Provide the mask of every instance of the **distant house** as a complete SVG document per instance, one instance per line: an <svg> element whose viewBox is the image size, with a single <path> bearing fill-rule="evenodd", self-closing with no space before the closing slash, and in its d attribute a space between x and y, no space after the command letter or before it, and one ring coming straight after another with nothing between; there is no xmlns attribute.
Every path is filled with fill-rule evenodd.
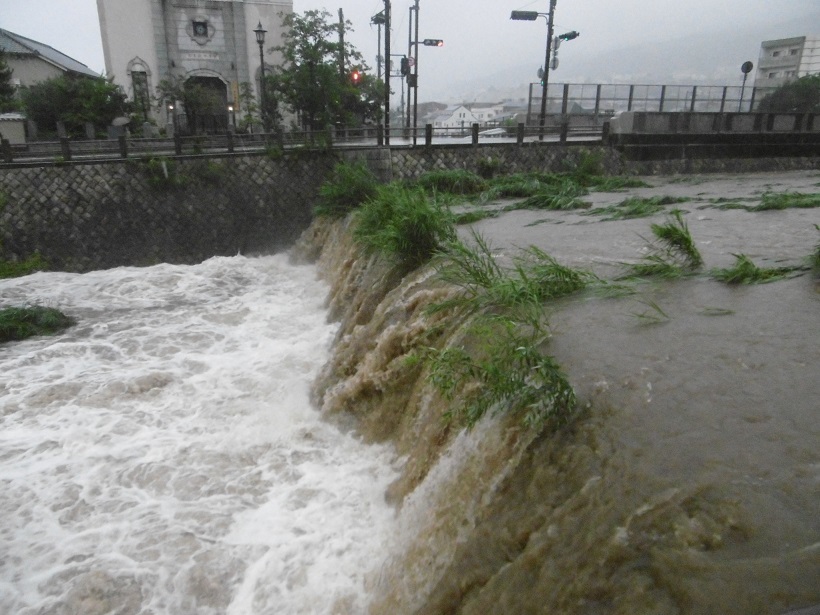
<svg viewBox="0 0 820 615"><path fill-rule="evenodd" d="M503 103L465 103L465 105L473 114L479 124L483 126L488 125L495 126L498 122L500 117L504 115L504 107Z"/></svg>
<svg viewBox="0 0 820 615"><path fill-rule="evenodd" d="M17 87L27 87L65 74L79 76L97 78L102 78L86 65L66 55L50 46L0 28L0 49L5 50L8 66L13 69L12 80Z"/></svg>
<svg viewBox="0 0 820 615"><path fill-rule="evenodd" d="M756 88L773 88L781 86L788 82L807 75L820 74L820 36L799 36L790 38L763 41L760 50L755 81Z"/></svg>
<svg viewBox="0 0 820 615"><path fill-rule="evenodd" d="M428 122L433 125L434 130L440 134L453 134L453 129L469 130L471 125L478 122L477 118L470 109L463 105L457 105L448 108L431 118Z"/></svg>

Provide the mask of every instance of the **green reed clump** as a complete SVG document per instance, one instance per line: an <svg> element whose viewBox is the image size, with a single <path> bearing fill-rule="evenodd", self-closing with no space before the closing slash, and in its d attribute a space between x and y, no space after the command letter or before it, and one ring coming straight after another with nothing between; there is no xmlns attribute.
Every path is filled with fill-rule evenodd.
<svg viewBox="0 0 820 615"><path fill-rule="evenodd" d="M662 224L652 224L651 229L656 239L656 243L650 246L651 251L640 263L628 265L626 275L621 277L677 277L690 274L700 268L703 264L703 259L697 248L680 210L673 210L669 215L666 222Z"/></svg>
<svg viewBox="0 0 820 615"><path fill-rule="evenodd" d="M687 201L689 199L666 196L656 196L651 198L631 197L626 199L615 205L597 208L591 210L585 213L592 215L601 215L606 216L603 220L612 220L631 219L650 216L664 210L665 205Z"/></svg>
<svg viewBox="0 0 820 615"><path fill-rule="evenodd" d="M820 274L820 243L818 243L815 248L814 252L810 255L809 260L809 265L816 273ZM820 232L820 227L815 223L815 228Z"/></svg>
<svg viewBox="0 0 820 615"><path fill-rule="evenodd" d="M566 179L558 184L544 186L537 192L520 202L506 207L504 211L510 211L522 209L545 210L571 210L589 207L588 203L579 198L589 193L586 188L571 179Z"/></svg>
<svg viewBox="0 0 820 615"><path fill-rule="evenodd" d="M728 268L717 268L712 270L711 275L716 279L731 284L749 284L764 283L786 278L800 268L794 267L762 268L757 266L745 254L732 254L735 258L735 262L733 266Z"/></svg>
<svg viewBox="0 0 820 615"><path fill-rule="evenodd" d="M449 193L459 195L477 195L487 188L487 184L485 180L475 173L462 169L432 171L424 174L415 181L416 185L429 192Z"/></svg>
<svg viewBox="0 0 820 615"><path fill-rule="evenodd" d="M55 309L39 306L30 306L28 307L11 307L0 309L0 342L5 342L25 339L31 336L53 334L74 324L74 320Z"/></svg>
<svg viewBox="0 0 820 615"><path fill-rule="evenodd" d="M22 261L10 261L0 259L0 279L8 278L19 277L40 271L44 271L49 269L49 263L38 253L36 253Z"/></svg>
<svg viewBox="0 0 820 615"><path fill-rule="evenodd" d="M637 178L624 176L601 176L592 178L591 177L590 188L599 192L615 192L631 188L640 188L649 187L649 184Z"/></svg>
<svg viewBox="0 0 820 615"><path fill-rule="evenodd" d="M453 214L455 225L461 225L470 224L489 218L495 218L499 216L500 212L492 210L479 210L475 210L458 213Z"/></svg>
<svg viewBox="0 0 820 615"><path fill-rule="evenodd" d="M430 377L432 383L447 399L455 402L446 418L462 420L470 428L489 412L522 412L525 426L537 428L551 421L556 427L567 422L577 404L575 392L553 357L544 354L538 349L547 339L543 330L522 334L519 323L502 316L477 322L469 332L472 340L477 340L477 348L470 352L458 346L431 352Z"/></svg>
<svg viewBox="0 0 820 615"><path fill-rule="evenodd" d="M550 335L543 323L545 301L575 293L598 279L594 275L565 267L540 249L531 247L513 258L511 267L501 267L487 242L480 235L473 233L473 248L454 241L436 259L438 277L460 290L455 297L430 306L430 313L449 311L455 320L466 323L464 345L450 347L443 350L428 349L432 382L447 399L458 400L448 416L472 426L488 412L522 412L524 425L538 427L548 422L557 426L568 420L576 404L575 393L556 361L542 351Z"/></svg>
<svg viewBox="0 0 820 615"><path fill-rule="evenodd" d="M511 268L502 268L498 263L489 245L483 237L473 231L472 238L473 248L461 242L452 242L443 250L436 263L437 273L442 280L460 289L458 296L445 302L434 305L430 310L455 309L467 314L498 310L510 310L534 305L539 311L543 302L565 296L578 291L599 280L591 273L572 269L559 263L552 257L535 246L531 246L514 257Z"/></svg>
<svg viewBox="0 0 820 615"><path fill-rule="evenodd" d="M382 253L396 259L407 268L415 268L428 260L438 251L439 247L456 239L453 217L448 208L438 203L435 196L430 197L421 189L408 188L397 185L380 186L375 197L363 203L356 212L356 225L353 236L369 251Z"/></svg>
<svg viewBox="0 0 820 615"><path fill-rule="evenodd" d="M762 196L760 205L748 208L752 211L780 210L792 208L813 208L820 207L820 193L805 194L799 193L767 193Z"/></svg>
<svg viewBox="0 0 820 615"><path fill-rule="evenodd" d="M341 217L366 202L376 197L379 186L377 179L363 163L347 163L343 162L337 164L332 171L328 179L320 186L317 204L314 209L315 215L334 217Z"/></svg>

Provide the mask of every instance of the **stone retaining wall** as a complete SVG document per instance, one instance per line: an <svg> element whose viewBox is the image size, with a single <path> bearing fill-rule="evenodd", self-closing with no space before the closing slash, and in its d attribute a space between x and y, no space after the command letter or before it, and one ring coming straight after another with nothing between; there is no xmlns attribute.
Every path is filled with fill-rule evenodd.
<svg viewBox="0 0 820 615"><path fill-rule="evenodd" d="M363 160L383 182L411 179L433 170L462 169L477 172L493 168L498 173L571 170L588 154L595 153L607 173L645 174L687 172L730 172L820 168L820 158L693 160L668 160L657 162L628 162L612 148L577 144L559 145L534 143L521 146L510 144L441 146L409 148L351 148L346 150L289 152L277 157L254 155L165 159L160 158L90 163L71 163L0 168L0 260L23 260L38 252L53 269L75 271L162 262L193 263L213 256L273 252L288 248L310 222L318 188L339 160Z"/></svg>

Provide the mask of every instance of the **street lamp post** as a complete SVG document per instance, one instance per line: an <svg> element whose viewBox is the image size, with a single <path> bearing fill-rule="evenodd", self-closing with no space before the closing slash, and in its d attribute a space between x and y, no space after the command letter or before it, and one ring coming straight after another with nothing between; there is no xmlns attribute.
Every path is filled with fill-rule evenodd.
<svg viewBox="0 0 820 615"><path fill-rule="evenodd" d="M547 105L547 94L549 78L551 48L553 35L553 24L554 16L557 0L550 0L549 13L539 13L535 11L513 11L511 15L512 20L534 21L540 16L546 17L548 30L547 34L545 60L543 73L541 106L539 121L539 140L543 140L545 131L545 124Z"/></svg>
<svg viewBox="0 0 820 615"><path fill-rule="evenodd" d="M262 26L261 21L260 21L256 30L254 30L257 42L259 46L260 54L260 95L261 117L263 125L265 131L268 131L268 122L266 110L265 91L265 79L264 46L266 30Z"/></svg>

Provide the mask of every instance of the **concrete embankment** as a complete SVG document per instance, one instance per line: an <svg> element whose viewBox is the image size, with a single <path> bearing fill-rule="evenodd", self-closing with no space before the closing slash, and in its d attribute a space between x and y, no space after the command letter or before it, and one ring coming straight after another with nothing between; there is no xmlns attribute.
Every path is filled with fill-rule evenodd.
<svg viewBox="0 0 820 615"><path fill-rule="evenodd" d="M426 315L423 308L453 293L428 268L404 275L376 257L364 256L351 238L350 222L315 221L294 253L318 259L320 271L330 284L330 315L341 322L332 357L314 386L314 400L330 418L351 422L367 440L392 442L403 461L401 475L385 495L396 507L398 529L384 559L371 573L371 613L661 613L776 614L820 603L817 504L816 400L820 398L817 277L805 269L770 284L730 286L709 276L710 269L730 266L735 254L745 254L761 266L801 266L819 243L816 209L750 211L766 192L816 192L820 176L814 171L789 173L645 178L650 187L629 191L639 196L668 195L686 199L649 218L618 220L575 212L513 211L474 225L502 260L526 245L536 245L567 265L591 270L608 281L645 255L651 225L675 207L682 210L705 264L700 274L680 279L630 283L630 292L614 297L586 293L544 306L553 336L547 351L563 366L579 397L580 408L573 422L557 431L526 429L517 415L487 417L471 430L444 418L451 406L431 385L427 367L415 358L420 348L462 342L460 324ZM624 200L626 193L591 194L592 209Z"/></svg>

